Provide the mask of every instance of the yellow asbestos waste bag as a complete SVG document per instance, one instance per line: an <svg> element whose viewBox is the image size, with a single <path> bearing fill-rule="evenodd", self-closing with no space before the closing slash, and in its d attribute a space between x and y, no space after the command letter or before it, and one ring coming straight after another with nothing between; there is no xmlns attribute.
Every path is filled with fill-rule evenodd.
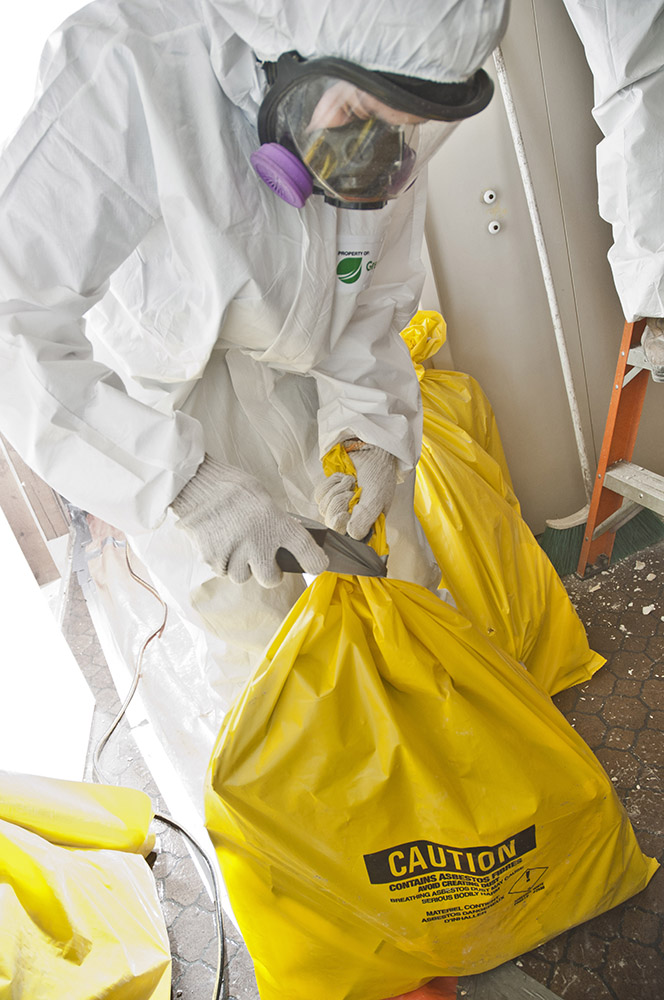
<svg viewBox="0 0 664 1000"><path fill-rule="evenodd" d="M423 362L434 355L445 341L445 322L437 312L418 312L402 335L410 350L420 382L424 414L423 447L417 470L415 501L416 512L441 569L443 586L450 591L459 609L484 634L526 667L551 695L588 679L606 661L589 648L586 633L559 577L520 514L491 406L476 381L464 373L423 368Z"/></svg>
<svg viewBox="0 0 664 1000"><path fill-rule="evenodd" d="M600 764L534 679L457 611L420 586L400 581L325 573L316 578L294 607L223 724L206 781L206 817L235 914L253 960L262 1000L380 1000L412 990L435 977L485 972L629 898L645 886L658 865L642 855L625 812ZM334 460L351 461L337 448Z"/></svg>
<svg viewBox="0 0 664 1000"><path fill-rule="evenodd" d="M0 996L19 1000L170 1000L170 948L153 878L142 854L150 851L154 839L147 835L152 813L149 797L136 790L0 772Z"/></svg>

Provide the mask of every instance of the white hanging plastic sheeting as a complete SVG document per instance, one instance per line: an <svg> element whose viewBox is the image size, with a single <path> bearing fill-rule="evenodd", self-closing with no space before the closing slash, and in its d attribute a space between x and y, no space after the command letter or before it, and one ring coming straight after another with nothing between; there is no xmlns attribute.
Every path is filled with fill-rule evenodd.
<svg viewBox="0 0 664 1000"><path fill-rule="evenodd" d="M614 242L608 254L614 280L626 320L631 322L642 317L664 317L664 244L662 237L664 210L661 175L664 135L664 23L661 0L640 0L636 3L607 0L598 4L564 0L569 15L584 46L588 63L593 74L595 98L593 116L605 136L597 148L597 173L600 216L612 225Z"/></svg>

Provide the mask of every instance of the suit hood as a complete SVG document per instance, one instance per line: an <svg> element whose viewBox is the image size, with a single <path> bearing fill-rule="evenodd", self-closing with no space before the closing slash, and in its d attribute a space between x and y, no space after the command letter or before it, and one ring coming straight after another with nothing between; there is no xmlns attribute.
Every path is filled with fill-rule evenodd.
<svg viewBox="0 0 664 1000"><path fill-rule="evenodd" d="M367 69L406 75L439 82L456 82L465 80L477 70L499 43L506 28L509 11L509 0L412 0L407 5L401 0L269 0L210 0L210 5L262 61L274 61L285 52L295 50L305 59L335 57L353 62Z"/></svg>

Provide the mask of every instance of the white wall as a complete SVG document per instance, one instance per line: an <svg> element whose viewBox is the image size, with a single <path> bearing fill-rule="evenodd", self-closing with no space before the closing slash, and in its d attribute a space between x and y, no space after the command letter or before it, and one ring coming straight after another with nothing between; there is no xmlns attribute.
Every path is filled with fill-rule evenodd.
<svg viewBox="0 0 664 1000"><path fill-rule="evenodd" d="M560 365L532 231L498 83L490 108L458 128L432 165L427 235L437 293L448 324L448 336L455 367L475 374L493 403L514 481L527 521L535 531L543 530L545 518L564 516L583 507L585 496ZM592 78L581 47L561 0L513 0L511 20L502 48L521 125L539 204L593 472L597 461L624 321L605 256L611 242L610 227L598 217L594 148L602 136L592 118ZM664 395L654 384L649 390L634 460L664 473L661 436ZM490 187L499 194L493 205L485 205L481 194ZM501 222L501 232L491 237L486 228L493 217ZM485 66L495 79L492 60Z"/></svg>

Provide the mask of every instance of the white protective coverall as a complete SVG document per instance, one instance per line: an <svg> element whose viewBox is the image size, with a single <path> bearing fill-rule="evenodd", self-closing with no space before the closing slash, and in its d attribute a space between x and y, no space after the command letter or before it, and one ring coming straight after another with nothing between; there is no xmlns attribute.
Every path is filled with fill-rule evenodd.
<svg viewBox="0 0 664 1000"><path fill-rule="evenodd" d="M409 5L390 0L355 5L333 0L100 0L71 17L49 40L42 59L37 99L3 154L0 169L0 427L27 463L66 499L126 532L164 595L205 632L211 649L208 680L223 713L304 585L299 575L266 592L252 580L240 587L213 575L167 508L196 470L205 454L257 476L282 508L318 519L313 486L321 475L320 456L352 434L397 456L403 477L389 517L390 573L436 587L439 576L412 511L413 474L421 441L420 394L408 351L398 334L417 309L424 274L420 261L427 179L421 175L408 192L379 211L338 210L314 195L300 211L284 203L257 178L248 159L258 145L256 115L267 85L260 64L295 48L303 57L336 56L376 69L447 82L465 79L481 65L505 31L508 0L420 0ZM336 278L338 257L351 251L372 264L353 285ZM219 715L208 722L212 742Z"/></svg>
<svg viewBox="0 0 664 1000"><path fill-rule="evenodd" d="M627 321L643 317L664 317L664 184L662 178L664 167L664 3L660 0L605 0L598 4L582 0L563 0L585 49L587 60L594 77L595 103L593 114L605 137L597 148L597 167L600 215L612 225L614 244L608 253L615 284Z"/></svg>

